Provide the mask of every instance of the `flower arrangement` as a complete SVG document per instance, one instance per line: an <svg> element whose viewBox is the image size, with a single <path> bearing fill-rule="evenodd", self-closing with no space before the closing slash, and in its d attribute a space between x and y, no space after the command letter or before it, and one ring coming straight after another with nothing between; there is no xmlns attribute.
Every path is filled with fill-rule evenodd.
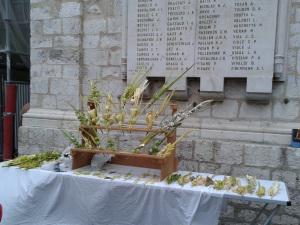
<svg viewBox="0 0 300 225"><path fill-rule="evenodd" d="M208 108L211 104L212 100L203 101L195 107L190 106L181 111L174 114L173 117L163 117L175 92L168 90L193 67L190 67L171 82L167 83L157 90L147 103L143 101L143 94L149 84L147 78L147 72L141 70L137 72L133 80L124 90L119 99L113 98L110 93L105 94L98 90L95 81L90 81L89 93L87 100L87 106L86 110L81 110L75 109L75 114L80 124L80 140L76 139L71 133L64 131L65 136L76 148L99 149L117 151L116 143L110 134L111 130L119 129L120 133L124 134L124 130L130 131L138 127L138 121L146 125L146 133L139 144L131 150L135 153L141 152L162 157L172 154L175 150L175 145L189 134L192 131L190 130L183 134L178 140L171 143L167 143L166 138L171 134L181 125L183 121L189 117L194 113ZM161 136L162 132L165 136ZM162 117L164 118L158 121Z"/></svg>

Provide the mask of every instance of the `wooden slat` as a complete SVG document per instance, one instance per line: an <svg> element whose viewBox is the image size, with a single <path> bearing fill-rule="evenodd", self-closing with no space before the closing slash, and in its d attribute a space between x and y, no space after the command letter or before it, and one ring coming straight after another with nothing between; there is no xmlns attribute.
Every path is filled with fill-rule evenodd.
<svg viewBox="0 0 300 225"><path fill-rule="evenodd" d="M90 164L92 159L95 154L108 154L112 155L111 163L130 166L149 168L155 169L159 169L161 172L160 176L161 180L166 178L170 173L177 171L177 164L176 153L176 148L174 153L170 155L162 157L161 156L130 152L122 151L114 151L102 149L92 148L94 149L84 148L75 148L70 151L73 157L73 163L72 168L76 169ZM107 130L123 131L132 132L150 132L163 133L166 135L167 143L174 143L176 140L176 130L170 134L168 130L158 129L148 129L144 127L119 127L113 126L108 128L101 126L81 126L81 128L93 128ZM172 111L172 115L176 114L177 109L177 105L171 104Z"/></svg>
<svg viewBox="0 0 300 225"><path fill-rule="evenodd" d="M82 152L101 154L108 154L116 156L121 156L136 157L141 158L158 159L162 159L165 158L160 156L154 155L152 155L140 153L127 152L123 151L117 151L119 150L114 151L98 149L89 149L79 148L75 148L71 150L75 152Z"/></svg>
<svg viewBox="0 0 300 225"><path fill-rule="evenodd" d="M94 128L104 130L119 131L136 132L150 132L165 133L169 131L162 129L151 129L140 127L131 127L133 128L127 127L114 127L116 126L109 127L105 127L97 125L98 126L93 126L81 125L82 128Z"/></svg>

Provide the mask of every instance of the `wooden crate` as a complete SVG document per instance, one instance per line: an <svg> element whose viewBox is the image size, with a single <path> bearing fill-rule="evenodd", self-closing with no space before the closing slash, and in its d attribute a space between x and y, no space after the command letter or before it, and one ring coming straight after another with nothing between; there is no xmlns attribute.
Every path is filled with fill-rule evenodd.
<svg viewBox="0 0 300 225"><path fill-rule="evenodd" d="M160 169L160 176L161 180L165 179L170 174L177 171L178 163L176 156L176 147L174 153L163 157L141 153L127 152L121 150L111 151L100 149L78 148L73 148L71 152L73 160L72 169L77 169L91 164L91 160L95 154L109 154L113 156L110 163L123 165L130 166L147 168L156 169ZM158 129L148 129L140 127L131 128L127 127L122 128L118 127L110 127L109 130L128 132L134 133L135 132L155 132L164 133L167 139L167 143L174 143L176 140L176 130L170 134L166 134L166 131ZM172 105L173 115L177 110L176 106ZM96 126L97 129L101 129L105 130L107 128Z"/></svg>

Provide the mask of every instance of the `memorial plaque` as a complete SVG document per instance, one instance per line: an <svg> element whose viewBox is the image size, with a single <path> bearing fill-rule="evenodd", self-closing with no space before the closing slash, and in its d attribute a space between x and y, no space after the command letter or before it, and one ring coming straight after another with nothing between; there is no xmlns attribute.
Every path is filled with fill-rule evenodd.
<svg viewBox="0 0 300 225"><path fill-rule="evenodd" d="M190 77L200 77L201 81L200 91L209 92L223 92L224 78L229 77L247 78L247 92L254 93L271 93L274 63L274 56L278 0L272 0L174 0L163 1L158 0L129 0L128 5L128 75L129 79L135 69L142 66L150 70L151 76L166 77L166 80L172 79L194 63L194 68L185 76ZM183 91L186 87L186 79L184 78L174 88Z"/></svg>

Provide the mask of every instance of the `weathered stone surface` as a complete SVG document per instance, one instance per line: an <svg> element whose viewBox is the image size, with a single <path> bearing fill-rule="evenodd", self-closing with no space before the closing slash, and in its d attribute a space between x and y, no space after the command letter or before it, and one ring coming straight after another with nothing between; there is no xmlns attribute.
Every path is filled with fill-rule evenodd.
<svg viewBox="0 0 300 225"><path fill-rule="evenodd" d="M54 48L58 48L63 47L61 48L68 47L76 47L78 48L80 44L80 41L79 36L58 36L54 38Z"/></svg>
<svg viewBox="0 0 300 225"><path fill-rule="evenodd" d="M268 146L258 145L252 144L254 145L247 144L245 147L245 156L244 154L245 165L255 166L268 167L278 167L282 164L281 160L282 152L281 148L277 146Z"/></svg>
<svg viewBox="0 0 300 225"><path fill-rule="evenodd" d="M300 74L300 62L299 64L300 56L300 50L298 50L297 57L298 61L297 66L297 72L299 76ZM300 23L299 26L300 27ZM300 30L300 28L298 29ZM299 83L298 84L299 86ZM300 91L299 90L299 92L300 92ZM300 32L300 31L299 31L299 32Z"/></svg>
<svg viewBox="0 0 300 225"><path fill-rule="evenodd" d="M43 22L41 21L30 21L30 31L32 36L37 35L41 35L43 32Z"/></svg>
<svg viewBox="0 0 300 225"><path fill-rule="evenodd" d="M257 214L257 212L252 210L244 209L245 210L241 210L238 214L238 217L242 219L243 221L250 222L254 219Z"/></svg>
<svg viewBox="0 0 300 225"><path fill-rule="evenodd" d="M239 118L245 118L263 120L270 120L271 118L272 110L271 103L267 105L250 104L245 102L241 105L239 116Z"/></svg>
<svg viewBox="0 0 300 225"><path fill-rule="evenodd" d="M108 51L96 49L85 49L83 55L84 53L84 64L87 65L96 65L94 66L106 65L108 64L108 60L109 56Z"/></svg>
<svg viewBox="0 0 300 225"><path fill-rule="evenodd" d="M72 107L72 106L76 108L77 109L79 109L80 99L80 97L78 93L75 93L72 95L57 95L57 109L64 110L75 110ZM69 87L74 89L74 93L76 91L78 92L78 88L76 89L73 88L75 87Z"/></svg>
<svg viewBox="0 0 300 225"><path fill-rule="evenodd" d="M210 163L202 162L200 160L199 165L199 172L204 173L217 174L216 172L219 167L219 165L214 163Z"/></svg>
<svg viewBox="0 0 300 225"><path fill-rule="evenodd" d="M77 79L79 77L80 73L80 69L78 65L65 65L63 66L63 70L62 74L64 78L75 78Z"/></svg>
<svg viewBox="0 0 300 225"><path fill-rule="evenodd" d="M228 79L226 80L225 81L224 90L224 94L226 99L243 99L245 95L246 91L246 84L245 80L241 79Z"/></svg>
<svg viewBox="0 0 300 225"><path fill-rule="evenodd" d="M224 101L219 103L215 103L215 104L212 108L212 116L218 118L227 118L231 119L232 118L236 118L238 114L238 110L239 106L238 102L233 100L224 100Z"/></svg>
<svg viewBox="0 0 300 225"><path fill-rule="evenodd" d="M85 66L82 68L83 72L84 77L85 75L84 81L90 79L92 80L92 79L96 80L95 79L101 80L100 79L102 72L102 67L100 66L95 66L87 65L89 66ZM86 82L82 82L84 83Z"/></svg>
<svg viewBox="0 0 300 225"><path fill-rule="evenodd" d="M191 161L181 160L179 163L179 169L183 171L189 171L198 172L198 169L199 163L195 161Z"/></svg>
<svg viewBox="0 0 300 225"><path fill-rule="evenodd" d="M57 107L56 96L54 95L45 95L42 100L42 107L45 109L56 109Z"/></svg>
<svg viewBox="0 0 300 225"><path fill-rule="evenodd" d="M100 46L102 48L108 48L117 47L121 47L121 34L104 34L106 35L101 35Z"/></svg>
<svg viewBox="0 0 300 225"><path fill-rule="evenodd" d="M31 64L30 75L33 79L33 77L38 77L42 76L42 65L37 64L33 64L32 66Z"/></svg>
<svg viewBox="0 0 300 225"><path fill-rule="evenodd" d="M297 175L295 172L282 170L274 170L276 171L272 172L272 180L275 180L282 181L286 182L287 186L291 188L295 188L296 187L296 183Z"/></svg>
<svg viewBox="0 0 300 225"><path fill-rule="evenodd" d="M108 33L120 33L122 30L122 21L120 16L120 18L112 17L113 18L108 18L108 22L107 20L108 26Z"/></svg>
<svg viewBox="0 0 300 225"><path fill-rule="evenodd" d="M61 4L61 8L59 14L60 17L70 17L79 16L81 11L81 4L78 2L65 2Z"/></svg>
<svg viewBox="0 0 300 225"><path fill-rule="evenodd" d="M287 77L287 86L288 88L286 90L286 97L291 98L300 98L300 76L291 76L291 75Z"/></svg>
<svg viewBox="0 0 300 225"><path fill-rule="evenodd" d="M291 48L296 48L300 47L300 34L297 34L290 37L290 39L289 44Z"/></svg>
<svg viewBox="0 0 300 225"><path fill-rule="evenodd" d="M40 76L45 77L61 77L62 73L62 66L60 65L50 65L44 64L46 65L42 65L41 73Z"/></svg>
<svg viewBox="0 0 300 225"><path fill-rule="evenodd" d="M52 37L38 36L33 37L35 38L31 38L31 48L48 48L52 47L53 42Z"/></svg>
<svg viewBox="0 0 300 225"><path fill-rule="evenodd" d="M295 21L300 23L300 8L296 8L295 11L296 11L295 16Z"/></svg>
<svg viewBox="0 0 300 225"><path fill-rule="evenodd" d="M109 52L109 65L119 66L121 63L121 49L119 48L113 48L115 49L111 49Z"/></svg>
<svg viewBox="0 0 300 225"><path fill-rule="evenodd" d="M46 4L39 5L41 4L33 4L31 5L30 16L31 20L41 20L50 19L55 17L55 14L51 11L53 10L51 6L45 3Z"/></svg>
<svg viewBox="0 0 300 225"><path fill-rule="evenodd" d="M100 32L105 32L107 29L107 23L105 19L95 18L97 19L90 19L84 20L83 29L84 33L87 34L100 34Z"/></svg>
<svg viewBox="0 0 300 225"><path fill-rule="evenodd" d="M46 78L42 78L36 77L37 78L32 78L31 87L31 93L41 94L45 94L49 92L48 91L49 82L47 76Z"/></svg>
<svg viewBox="0 0 300 225"><path fill-rule="evenodd" d="M206 140L202 140L198 141L198 139L195 143L195 146L194 159L200 161L212 161L214 156L213 148L213 144L212 141Z"/></svg>
<svg viewBox="0 0 300 225"><path fill-rule="evenodd" d="M98 46L100 42L100 36L98 35L85 35L83 38L83 48L94 48L98 47Z"/></svg>
<svg viewBox="0 0 300 225"><path fill-rule="evenodd" d="M53 146L53 140L54 142L53 135L53 129L47 129L33 128L29 128L29 144L35 146L33 145L38 145Z"/></svg>
<svg viewBox="0 0 300 225"><path fill-rule="evenodd" d="M30 59L31 61L31 65L36 64L38 64L45 63L48 57L48 51L44 49L31 49L31 55Z"/></svg>
<svg viewBox="0 0 300 225"><path fill-rule="evenodd" d="M287 159L287 164L290 168L294 169L298 169L299 171L300 167L300 149L294 148L287 148L287 150L285 151Z"/></svg>
<svg viewBox="0 0 300 225"><path fill-rule="evenodd" d="M241 164L243 161L243 151L244 147L242 144L233 142L222 142L220 145L220 147L216 148L216 151L215 160L217 163L232 164Z"/></svg>
<svg viewBox="0 0 300 225"><path fill-rule="evenodd" d="M273 220L271 221L275 224L282 225L299 225L299 219L298 219L295 217L287 215L283 215L281 216L274 216Z"/></svg>
<svg viewBox="0 0 300 225"><path fill-rule="evenodd" d="M63 64L75 64L79 63L79 50L77 49L63 49L65 50L59 49L52 49L49 51L48 62L50 64L58 64L56 65Z"/></svg>
<svg viewBox="0 0 300 225"><path fill-rule="evenodd" d="M101 77L106 79L113 78L111 79L116 78L120 78L121 76L121 68L118 66L103 66L102 69Z"/></svg>
<svg viewBox="0 0 300 225"><path fill-rule="evenodd" d="M63 33L66 34L79 34L81 30L81 22L79 18L64 18L62 19L63 29Z"/></svg>
<svg viewBox="0 0 300 225"><path fill-rule="evenodd" d="M53 19L51 20L45 20L43 26L43 30L44 34L61 34L62 30L62 23L61 19Z"/></svg>
<svg viewBox="0 0 300 225"><path fill-rule="evenodd" d="M176 149L177 157L181 158L179 159L184 159L191 160L193 157L193 151L194 145L193 141L183 141L181 142L176 145Z"/></svg>
<svg viewBox="0 0 300 225"><path fill-rule="evenodd" d="M259 179L270 179L270 170L268 169L266 169L254 167L240 166L242 167L236 166L234 166L232 171L232 175L236 176L243 177L248 174L249 175L255 176Z"/></svg>
<svg viewBox="0 0 300 225"><path fill-rule="evenodd" d="M72 96L78 96L79 94L79 84L78 80L74 80L58 78L50 78L50 93L59 96L63 95L63 96L67 95Z"/></svg>
<svg viewBox="0 0 300 225"><path fill-rule="evenodd" d="M274 105L273 113L273 117L276 119L287 120L294 120L298 118L299 114L300 103L297 101L290 101L286 104L283 102L276 102Z"/></svg>
<svg viewBox="0 0 300 225"><path fill-rule="evenodd" d="M300 23L296 23L294 24L290 24L290 32L291 34L295 34L300 33Z"/></svg>

